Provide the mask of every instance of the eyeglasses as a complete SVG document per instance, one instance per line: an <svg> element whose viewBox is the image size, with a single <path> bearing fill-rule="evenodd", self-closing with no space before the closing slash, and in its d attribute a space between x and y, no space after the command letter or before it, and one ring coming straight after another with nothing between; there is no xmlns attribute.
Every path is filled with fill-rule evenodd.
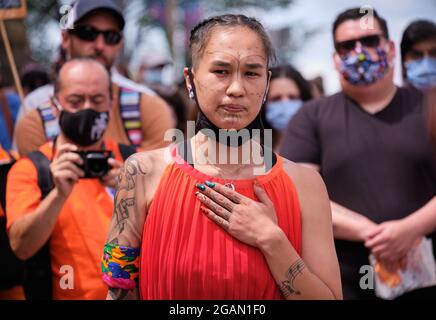
<svg viewBox="0 0 436 320"><path fill-rule="evenodd" d="M116 45L121 42L122 36L121 32L113 30L102 31L95 28L91 26L79 26L70 30L70 33L74 34L80 39L84 41L90 42L95 41L100 34L102 34L106 45Z"/></svg>
<svg viewBox="0 0 436 320"><path fill-rule="evenodd" d="M348 52L352 50L356 47L356 42L360 42L362 46L370 48L377 48L380 44L380 40L381 42L382 35L370 35L356 39L348 40L340 42L336 42L335 44L335 48L338 53L344 53Z"/></svg>

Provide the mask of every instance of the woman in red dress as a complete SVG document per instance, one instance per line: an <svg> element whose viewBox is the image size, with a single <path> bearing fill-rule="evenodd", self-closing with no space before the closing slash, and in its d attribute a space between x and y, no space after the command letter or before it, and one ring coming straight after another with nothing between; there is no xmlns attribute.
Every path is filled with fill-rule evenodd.
<svg viewBox="0 0 436 320"><path fill-rule="evenodd" d="M191 98L196 100L199 110L194 137L166 148L136 154L126 162L120 176L103 269L109 288L109 299L272 299L342 299L339 269L333 241L330 205L323 181L317 173L272 153L260 119L260 114L268 89L270 75L269 64L273 56L271 44L262 25L254 19L239 15L225 15L208 18L191 31L192 68L184 70L186 83Z"/></svg>

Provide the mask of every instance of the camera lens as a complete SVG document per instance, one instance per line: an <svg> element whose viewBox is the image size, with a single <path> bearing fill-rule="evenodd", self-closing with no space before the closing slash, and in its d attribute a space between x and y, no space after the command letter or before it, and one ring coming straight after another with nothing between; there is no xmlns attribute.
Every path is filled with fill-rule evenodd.
<svg viewBox="0 0 436 320"><path fill-rule="evenodd" d="M107 166L107 164L106 159L93 159L93 160L89 162L89 170L94 176L98 176L99 177L105 174L105 170Z"/></svg>

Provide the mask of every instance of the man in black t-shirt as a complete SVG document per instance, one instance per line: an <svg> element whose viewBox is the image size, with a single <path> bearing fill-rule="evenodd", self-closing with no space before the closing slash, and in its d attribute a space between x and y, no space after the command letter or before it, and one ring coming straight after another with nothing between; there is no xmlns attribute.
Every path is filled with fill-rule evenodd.
<svg viewBox="0 0 436 320"><path fill-rule="evenodd" d="M426 235L436 239L434 232L436 227L436 169L431 146L426 130L421 93L413 89L397 88L393 82L393 65L395 57L395 47L389 36L386 22L374 11L373 26L365 25L365 13L360 13L359 7L345 11L338 16L332 28L335 46L334 61L340 76L342 91L332 96L306 103L289 123L281 153L285 158L308 165L320 171L324 179L330 196L337 252L341 268L344 298L349 299L370 299L375 297L374 291L362 286L362 267L369 265L368 257L371 252L383 265L392 265L403 259L418 238ZM408 293L404 297L436 296L433 287Z"/></svg>

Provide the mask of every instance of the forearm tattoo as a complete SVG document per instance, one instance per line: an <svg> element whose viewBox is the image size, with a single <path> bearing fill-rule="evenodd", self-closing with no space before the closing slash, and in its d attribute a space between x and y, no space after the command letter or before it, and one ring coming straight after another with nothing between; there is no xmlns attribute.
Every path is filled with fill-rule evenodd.
<svg viewBox="0 0 436 320"><path fill-rule="evenodd" d="M136 203L136 199L134 198L128 198L126 199L122 199L119 204L118 201L115 201L114 212L117 221L116 225L118 229L120 234L124 231L124 228L126 221L129 217L129 207L134 207Z"/></svg>
<svg viewBox="0 0 436 320"><path fill-rule="evenodd" d="M286 280L281 282L279 286L280 290L284 296L284 297L288 297L291 295L301 295L301 291L297 290L294 286L294 282L297 277L302 273L302 271L305 267L304 261L302 259L298 259L296 262L291 265L286 274Z"/></svg>
<svg viewBox="0 0 436 320"><path fill-rule="evenodd" d="M120 198L120 191L126 191L128 192L135 189L136 186L137 176L145 175L147 173L142 164L137 160L133 158L129 158L123 166L118 179L117 190L114 200L114 211L113 213L116 220L116 227L119 235L124 231L125 225L130 216L130 209L136 205L136 200L134 197L126 198Z"/></svg>

